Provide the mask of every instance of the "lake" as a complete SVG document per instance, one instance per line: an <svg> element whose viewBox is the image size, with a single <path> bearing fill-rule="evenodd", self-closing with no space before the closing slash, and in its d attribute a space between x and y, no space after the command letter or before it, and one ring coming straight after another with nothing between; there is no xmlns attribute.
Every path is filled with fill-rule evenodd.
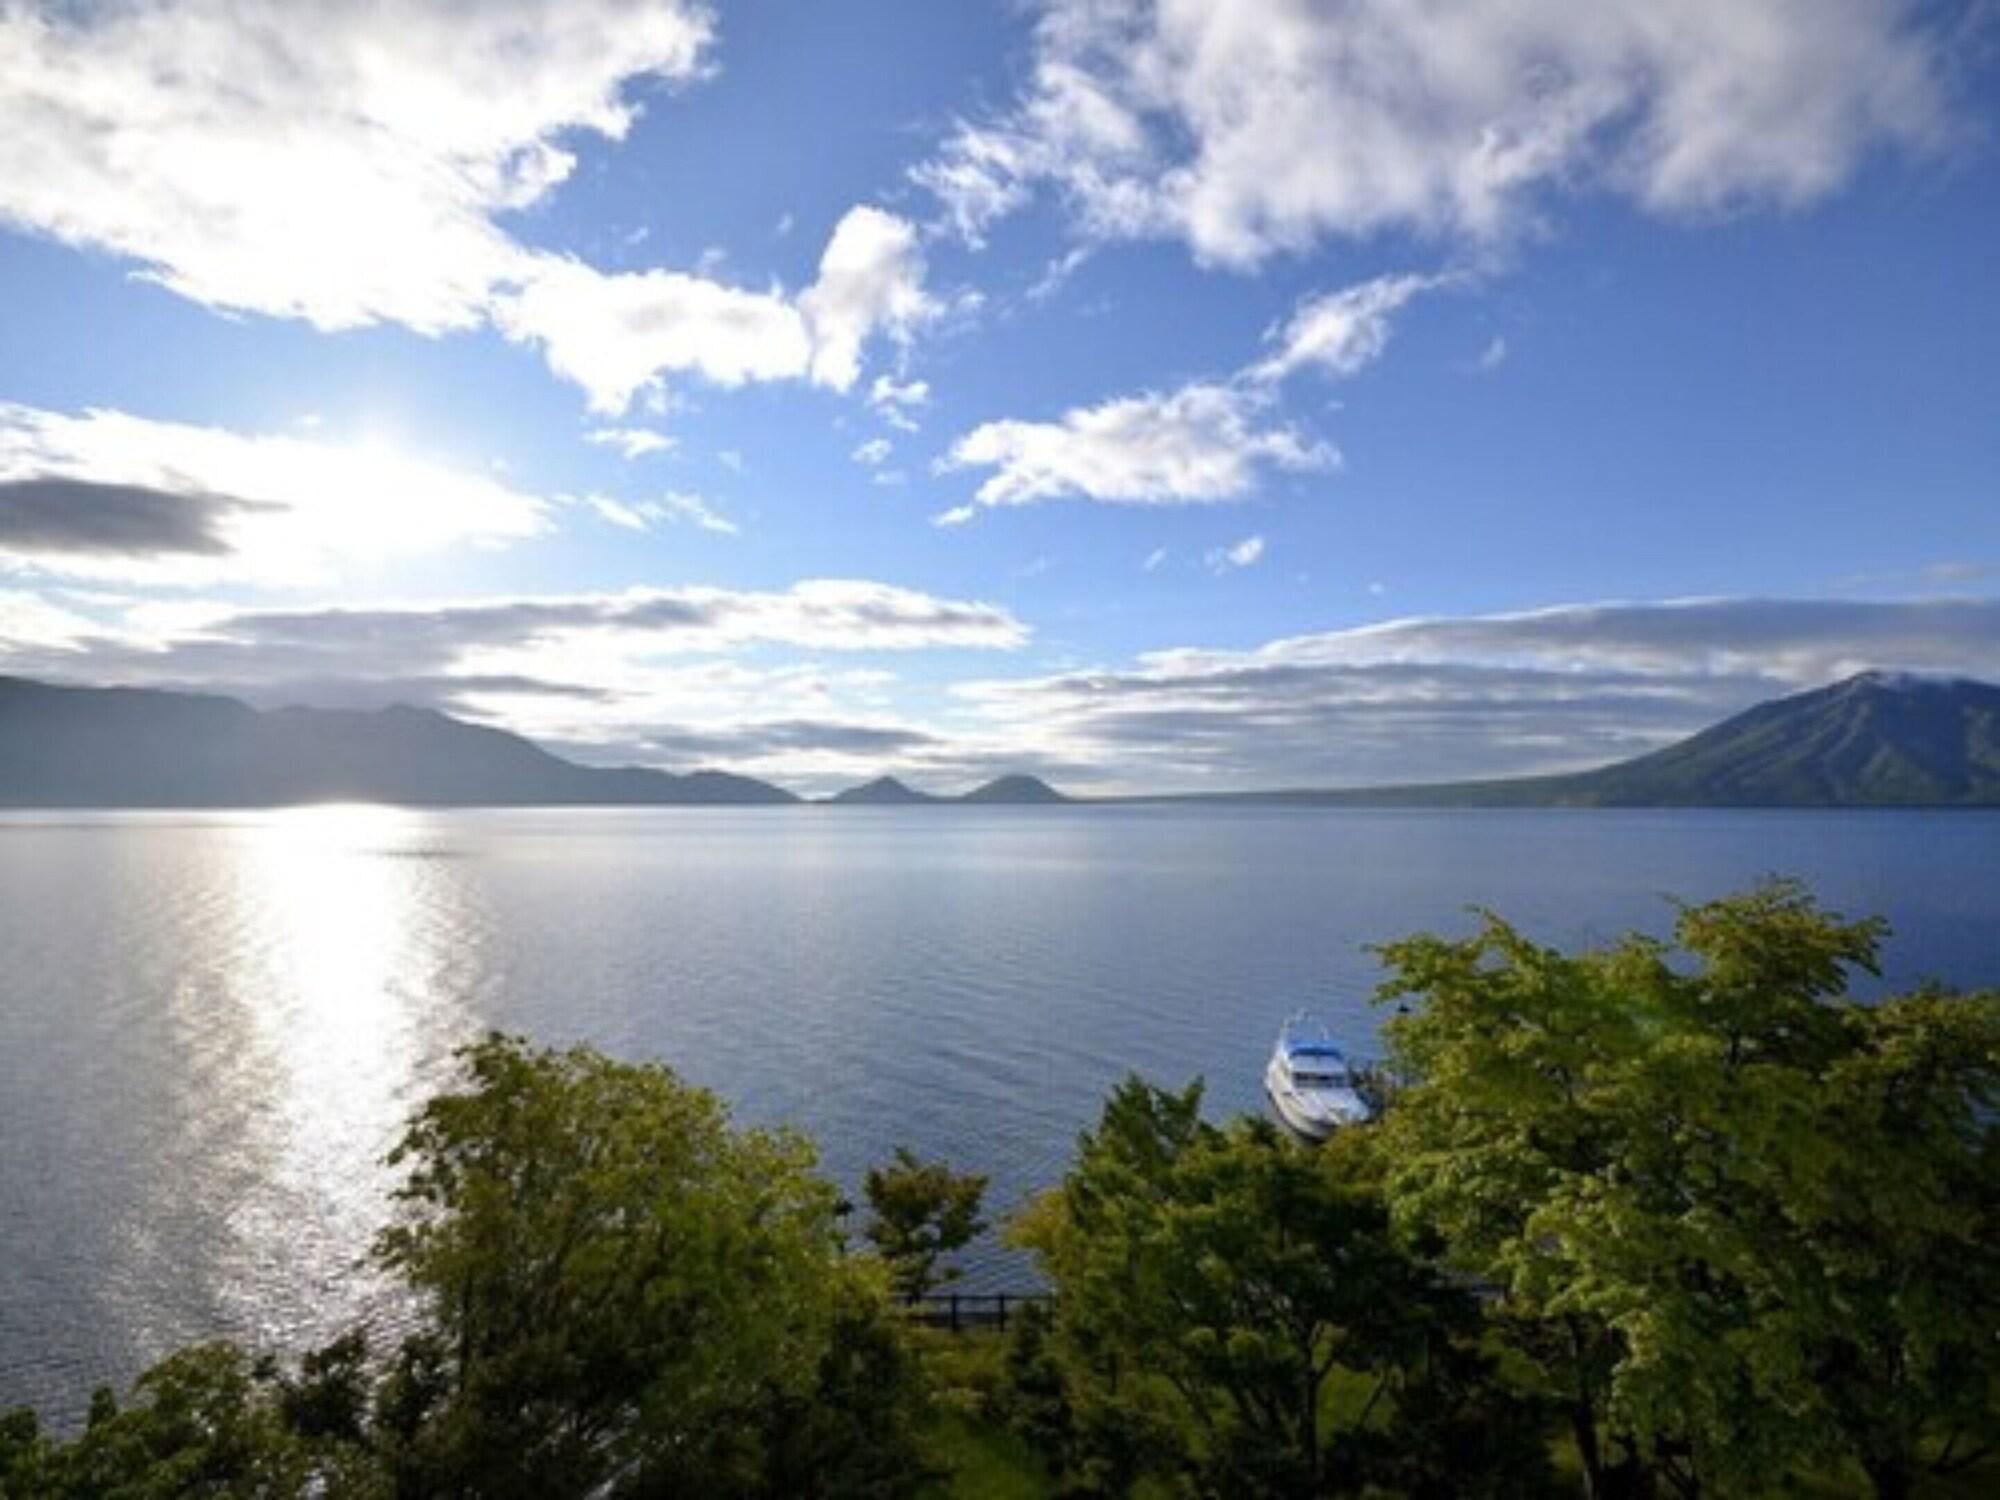
<svg viewBox="0 0 2000 1500"><path fill-rule="evenodd" d="M1543 939L1573 944L1670 924L1669 895L1707 899L1777 871L1802 876L1835 909L1894 921L1883 985L2000 983L2000 815L1978 814L1520 811L1437 812L1124 805L1036 809L651 809L439 812L335 807L263 813L0 814L0 1409L26 1401L74 1421L95 1382L124 1380L172 1346L218 1334L283 1348L326 1336L357 1315L395 1316L358 1261L381 1220L392 1179L381 1159L411 1108L452 1076L451 1049L489 1026L659 1060L730 1098L741 1121L803 1126L845 1184L900 1143L993 1175L990 1203L1002 1212L1057 1176L1108 1087L1130 1069L1174 1085L1204 1075L1213 1111L1260 1108L1260 1071L1280 1019L1310 1004L1361 1054L1374 1036L1372 943L1426 927L1466 931L1469 904L1490 904ZM982 1246L967 1288L1023 1286L1020 1266Z"/></svg>

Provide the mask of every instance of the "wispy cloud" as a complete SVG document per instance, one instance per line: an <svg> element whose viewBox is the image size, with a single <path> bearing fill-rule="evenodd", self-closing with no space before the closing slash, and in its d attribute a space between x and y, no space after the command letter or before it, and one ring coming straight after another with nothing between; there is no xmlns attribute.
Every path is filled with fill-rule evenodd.
<svg viewBox="0 0 2000 1500"><path fill-rule="evenodd" d="M1266 547L1265 539L1260 535L1250 535L1233 544L1210 549L1205 558L1210 569L1218 574L1250 567L1259 562L1264 555Z"/></svg>
<svg viewBox="0 0 2000 1500"><path fill-rule="evenodd" d="M1352 376L1381 357L1389 342L1392 316L1418 294L1447 283L1450 277L1406 275L1380 277L1304 300L1289 319L1266 336L1275 347L1270 355L1252 367L1252 378L1275 382L1308 365L1336 377Z"/></svg>
<svg viewBox="0 0 2000 1500"><path fill-rule="evenodd" d="M670 452L677 446L677 439L647 428L631 427L599 427L588 432L585 439L594 445L614 447L628 460L635 460L652 454Z"/></svg>
<svg viewBox="0 0 2000 1500"><path fill-rule="evenodd" d="M737 535L740 529L736 523L713 509L703 497L692 492L670 491L658 497L629 502L598 494L587 495L584 502L605 521L626 530L645 532L663 524L686 522L702 530L723 535Z"/></svg>
<svg viewBox="0 0 2000 1500"><path fill-rule="evenodd" d="M887 374L877 376L870 387L868 398L870 404L883 421L899 430L913 433L920 426L912 413L928 404L930 399L930 387L925 380L898 382Z"/></svg>

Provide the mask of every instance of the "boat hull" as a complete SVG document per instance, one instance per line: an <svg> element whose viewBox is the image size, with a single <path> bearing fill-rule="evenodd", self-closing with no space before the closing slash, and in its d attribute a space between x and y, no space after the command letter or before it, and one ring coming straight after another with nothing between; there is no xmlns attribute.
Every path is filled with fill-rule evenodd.
<svg viewBox="0 0 2000 1500"><path fill-rule="evenodd" d="M1336 1122L1306 1112L1294 1094L1277 1075L1276 1063L1267 1068L1264 1081L1266 1094L1280 1119L1293 1133L1313 1143L1322 1142L1332 1134Z"/></svg>

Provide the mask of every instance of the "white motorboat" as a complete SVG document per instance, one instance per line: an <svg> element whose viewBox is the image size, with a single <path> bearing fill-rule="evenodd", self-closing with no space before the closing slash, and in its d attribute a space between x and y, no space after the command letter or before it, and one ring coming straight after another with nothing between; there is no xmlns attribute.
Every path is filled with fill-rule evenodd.
<svg viewBox="0 0 2000 1500"><path fill-rule="evenodd" d="M1372 1116L1372 1109L1361 1092L1354 1068L1323 1025L1313 1023L1303 1010L1284 1022L1265 1073L1265 1089L1282 1120L1297 1133L1313 1141L1325 1140L1339 1126L1364 1122Z"/></svg>

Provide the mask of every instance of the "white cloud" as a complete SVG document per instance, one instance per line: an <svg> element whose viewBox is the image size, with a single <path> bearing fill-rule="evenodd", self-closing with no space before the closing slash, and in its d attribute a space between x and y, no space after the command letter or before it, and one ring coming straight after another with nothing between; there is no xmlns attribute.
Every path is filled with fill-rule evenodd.
<svg viewBox="0 0 2000 1500"><path fill-rule="evenodd" d="M704 531L725 535L737 535L740 529L736 522L717 512L701 495L688 491L671 491L655 500L646 502L640 508L654 520L685 521Z"/></svg>
<svg viewBox="0 0 2000 1500"><path fill-rule="evenodd" d="M1039 172L1034 158L1042 155L1035 145L1003 129L966 126L959 128L938 156L911 169L911 179L934 195L943 206L948 225L969 245L982 248L987 227L1021 208L1030 198L1027 182Z"/></svg>
<svg viewBox="0 0 2000 1500"><path fill-rule="evenodd" d="M309 7L264 0L138 0L109 6L10 6L0 11L0 219L21 229L125 257L178 294L213 307L304 319L324 329L393 321L429 333L479 324L497 287L518 273L523 252L496 220L540 201L574 166L562 139L577 129L622 139L637 111L623 91L635 79L693 80L703 70L713 27L707 8L674 0L406 0L388 17L373 0L319 0Z"/></svg>
<svg viewBox="0 0 2000 1500"><path fill-rule="evenodd" d="M627 460L634 460L652 454L672 451L677 445L677 438L646 428L626 427L599 427L587 433L586 440L595 445L616 447Z"/></svg>
<svg viewBox="0 0 2000 1500"><path fill-rule="evenodd" d="M586 390L592 410L614 416L665 375L693 374L722 387L803 377L813 354L805 319L780 291L748 291L679 272L604 273L568 257L540 257L518 293L497 304L496 321L509 338L540 343L552 371Z"/></svg>
<svg viewBox="0 0 2000 1500"><path fill-rule="evenodd" d="M649 529L649 519L636 507L608 496L593 494L585 497L585 503L605 521L623 529L642 532Z"/></svg>
<svg viewBox="0 0 2000 1500"><path fill-rule="evenodd" d="M1364 236L1390 227L1488 240L1518 231L1550 188L1611 188L1662 214L1703 214L1755 203L1802 204L1840 187L1868 152L1884 145L1925 148L1949 130L1941 18L1910 0L1472 0L1417 5L1404 0L1239 0L1223 8L1187 0L1048 0L1036 28L1033 74L1019 105L998 121L965 123L913 177L937 196L952 227L973 242L1044 180L1059 187L1093 237L1178 236L1205 262L1246 265L1335 236Z"/></svg>
<svg viewBox="0 0 2000 1500"><path fill-rule="evenodd" d="M1495 334L1481 352L1476 362L1476 368L1482 372L1488 372L1496 369L1507 360L1510 352L1508 343L1504 336Z"/></svg>
<svg viewBox="0 0 2000 1500"><path fill-rule="evenodd" d="M389 322L432 334L492 323L510 338L542 347L552 371L584 388L594 410L613 415L668 376L689 374L722 386L803 377L844 392L858 377L866 343L880 333L902 341L935 313L913 225L871 205L852 207L832 230L816 283L798 296L722 283L713 251L691 271L612 272L522 244L504 218L542 203L575 167L567 144L578 130L622 140L639 111L627 92L639 80L695 81L707 70L714 17L694 0L407 0L387 16L374 0L323 0L308 7L264 0L133 0L108 7L0 8L0 224L114 254L178 294L213 308L303 319L326 330Z"/></svg>
<svg viewBox="0 0 2000 1500"><path fill-rule="evenodd" d="M83 642L97 629L93 621L40 595L19 591L0 592L0 657L16 652L63 653L81 649Z"/></svg>
<svg viewBox="0 0 2000 1500"><path fill-rule="evenodd" d="M974 496L979 506L1017 505L1064 497L1137 504L1186 504L1230 501L1247 495L1265 466L1296 471L1330 468L1339 462L1334 450L1291 427L1264 420L1270 397L1256 389L1225 383L1194 383L1165 394L1146 393L1069 411L1053 423L1010 420L986 423L957 440L941 465L947 469L994 468Z"/></svg>
<svg viewBox="0 0 2000 1500"><path fill-rule="evenodd" d="M869 390L868 401L881 419L890 426L906 432L915 432L919 425L910 412L928 405L930 398L930 387L924 380L915 380L899 383L887 374L876 376Z"/></svg>
<svg viewBox="0 0 2000 1500"><path fill-rule="evenodd" d="M858 377L864 347L879 333L903 342L940 307L923 289L924 264L909 223L874 207L857 206L840 219L825 249L817 282L794 298L777 286L759 290L730 286L703 275L661 270L608 274L572 257L537 256L524 263L518 290L499 296L492 315L508 337L541 345L552 371L585 389L592 409L612 416L624 411L639 393L659 393L664 377L690 374L722 387L801 378L845 392Z"/></svg>
<svg viewBox="0 0 2000 1500"><path fill-rule="evenodd" d="M1273 353L1252 368L1254 378L1274 382L1309 364L1340 378L1354 375L1380 357L1388 345L1392 316L1417 294L1440 285L1444 278L1410 275L1380 277L1303 301L1283 326L1273 329L1266 339L1278 346Z"/></svg>
<svg viewBox="0 0 2000 1500"><path fill-rule="evenodd" d="M737 535L740 529L736 523L714 510L701 495L684 491L669 491L658 498L629 502L598 494L584 496L584 502L604 520L623 529L640 532L652 530L656 525L686 522L706 531L724 535Z"/></svg>
<svg viewBox="0 0 2000 1500"><path fill-rule="evenodd" d="M467 545L498 545L540 534L549 527L549 506L482 475L383 448L343 446L286 434L244 434L93 409L75 417L17 405L0 405L0 564L47 573L177 584L235 581L269 585L326 580L348 567Z"/></svg>
<svg viewBox="0 0 2000 1500"><path fill-rule="evenodd" d="M1167 559L1169 554L1165 547L1153 549L1142 561L1141 570L1147 573L1155 572Z"/></svg>
<svg viewBox="0 0 2000 1500"><path fill-rule="evenodd" d="M913 224L868 204L851 208L837 224L822 255L817 281L800 296L798 306L810 325L813 341L811 372L814 382L845 392L859 376L862 348L878 332L904 342L918 326L938 315L941 306L924 291L925 264Z"/></svg>
<svg viewBox="0 0 2000 1500"><path fill-rule="evenodd" d="M1247 568L1254 565L1262 559L1267 545L1262 535L1251 535L1229 546L1211 549L1205 556L1211 570L1219 573Z"/></svg>
<svg viewBox="0 0 2000 1500"><path fill-rule="evenodd" d="M870 467L878 467L887 461L893 452L893 445L888 439L879 437L865 441L853 449L851 457L855 463Z"/></svg>

